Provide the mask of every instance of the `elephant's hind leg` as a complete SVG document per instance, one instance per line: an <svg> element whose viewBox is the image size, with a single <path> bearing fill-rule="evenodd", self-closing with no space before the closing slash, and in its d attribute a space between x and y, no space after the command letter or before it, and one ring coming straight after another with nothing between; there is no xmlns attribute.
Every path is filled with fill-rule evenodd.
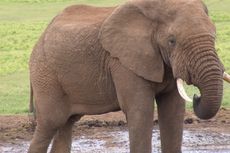
<svg viewBox="0 0 230 153"><path fill-rule="evenodd" d="M42 126L38 124L36 128L36 130L31 143L29 149L28 153L46 153L47 151L47 149L51 141L51 140L56 132L56 129L55 128L51 128L44 126Z"/></svg>
<svg viewBox="0 0 230 153"><path fill-rule="evenodd" d="M79 115L74 116L70 117L64 126L59 129L58 130L54 138L52 147L51 152L52 153L70 153L71 151L72 134L72 128L75 122L79 120L80 120L81 116Z"/></svg>
<svg viewBox="0 0 230 153"><path fill-rule="evenodd" d="M54 100L53 102L49 101L48 101L45 106L44 103L41 108L37 110L37 125L34 136L33 138L28 152L31 153L47 153L47 149L52 139L57 132L57 131L59 128L64 126L67 121L69 117L67 111L64 111L66 107L58 105L63 104L63 103L60 99L56 101L55 102L56 104L54 105ZM42 107L46 106L45 107L45 108ZM63 112L62 110L63 108Z"/></svg>
<svg viewBox="0 0 230 153"><path fill-rule="evenodd" d="M66 96L58 85L54 83L47 83L45 87L47 88L42 88L41 86L35 85L34 84L35 101L36 107L37 125L34 136L30 145L29 151L27 152L32 153L47 153L47 149L52 139L56 133L59 128L64 126L64 125L67 121L70 115L69 116L69 111L70 107L68 104L67 98Z"/></svg>

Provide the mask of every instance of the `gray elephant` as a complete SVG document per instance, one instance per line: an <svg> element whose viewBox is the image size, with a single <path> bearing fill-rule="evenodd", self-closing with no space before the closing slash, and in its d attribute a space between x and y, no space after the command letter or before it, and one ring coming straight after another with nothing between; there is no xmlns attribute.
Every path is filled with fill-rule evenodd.
<svg viewBox="0 0 230 153"><path fill-rule="evenodd" d="M119 7L105 7L101 8L82 5L70 6L54 18L45 31L34 48L30 60L30 74L31 86L35 102L37 125L28 153L45 153L50 142L54 138L51 153L68 153L71 149L71 132L73 124L84 115L99 114L121 110L125 113L128 124L130 147L130 153L150 153L153 123L154 100L156 100L159 120L162 153L177 153L181 152L183 121L185 106L183 97L189 100L181 85L182 79L188 84L196 85L200 90L201 96L194 96L193 103L195 114L202 119L208 119L214 116L220 107L223 93L223 73L225 79L229 81L229 75L224 73L224 69L215 51L215 27L209 18L206 6L199 0L139 0L127 2Z"/></svg>

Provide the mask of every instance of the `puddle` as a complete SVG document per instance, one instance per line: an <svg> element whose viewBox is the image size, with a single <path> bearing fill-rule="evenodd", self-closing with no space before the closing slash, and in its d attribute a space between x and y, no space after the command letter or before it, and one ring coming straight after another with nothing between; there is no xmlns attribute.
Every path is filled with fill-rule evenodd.
<svg viewBox="0 0 230 153"><path fill-rule="evenodd" d="M109 130L104 130L101 132L87 133L87 129L83 135L84 136L74 137L72 145L72 153L93 153L91 152L98 153L125 153L129 152L128 132L125 130L122 131L118 129ZM230 134L219 133L217 132L188 131L184 131L183 144L182 149L183 153L230 153ZM0 144L0 153L13 153L26 152L26 150L29 146L29 142L23 142L19 140L14 143L8 143ZM153 153L160 153L160 141L159 130L154 130L153 133L153 144L152 142L153 148ZM88 129L91 130L93 129Z"/></svg>

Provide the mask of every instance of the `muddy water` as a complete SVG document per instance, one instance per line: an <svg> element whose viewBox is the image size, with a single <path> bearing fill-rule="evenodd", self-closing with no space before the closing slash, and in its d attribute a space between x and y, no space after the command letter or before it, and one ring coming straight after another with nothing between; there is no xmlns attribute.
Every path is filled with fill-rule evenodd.
<svg viewBox="0 0 230 153"><path fill-rule="evenodd" d="M92 132L92 129L87 130L79 136L73 139L72 149L72 153L125 153L129 152L128 133L126 129L113 128L108 130L104 129L101 131L96 130L95 132ZM218 133L219 132L186 131L185 129L183 139L183 148L182 146L183 153L230 153L230 134ZM0 144L0 153L21 153L26 152L30 142L26 142L19 140L13 143L8 143ZM160 153L160 141L159 130L153 130L153 153Z"/></svg>

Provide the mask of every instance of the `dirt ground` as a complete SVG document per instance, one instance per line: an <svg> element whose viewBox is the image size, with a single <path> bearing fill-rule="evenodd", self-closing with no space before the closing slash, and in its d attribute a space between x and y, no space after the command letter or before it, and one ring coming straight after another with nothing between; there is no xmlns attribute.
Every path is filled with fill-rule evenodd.
<svg viewBox="0 0 230 153"><path fill-rule="evenodd" d="M31 140L34 131L34 127L31 123L27 115L13 115L9 116L0 116L0 143L13 143L19 140L23 140L27 141ZM230 109L221 108L217 116L212 119L204 121L197 118L195 116L192 112L187 112L184 121L184 129L194 130L198 129L204 131L209 131L222 132L230 134ZM97 127L113 129L113 127L126 127L126 122L125 117L122 112L113 112L115 113L110 113L102 115L84 116L79 122L75 123L74 132L74 136L80 135L86 130ZM158 128L158 120L156 119L154 120L155 128Z"/></svg>

